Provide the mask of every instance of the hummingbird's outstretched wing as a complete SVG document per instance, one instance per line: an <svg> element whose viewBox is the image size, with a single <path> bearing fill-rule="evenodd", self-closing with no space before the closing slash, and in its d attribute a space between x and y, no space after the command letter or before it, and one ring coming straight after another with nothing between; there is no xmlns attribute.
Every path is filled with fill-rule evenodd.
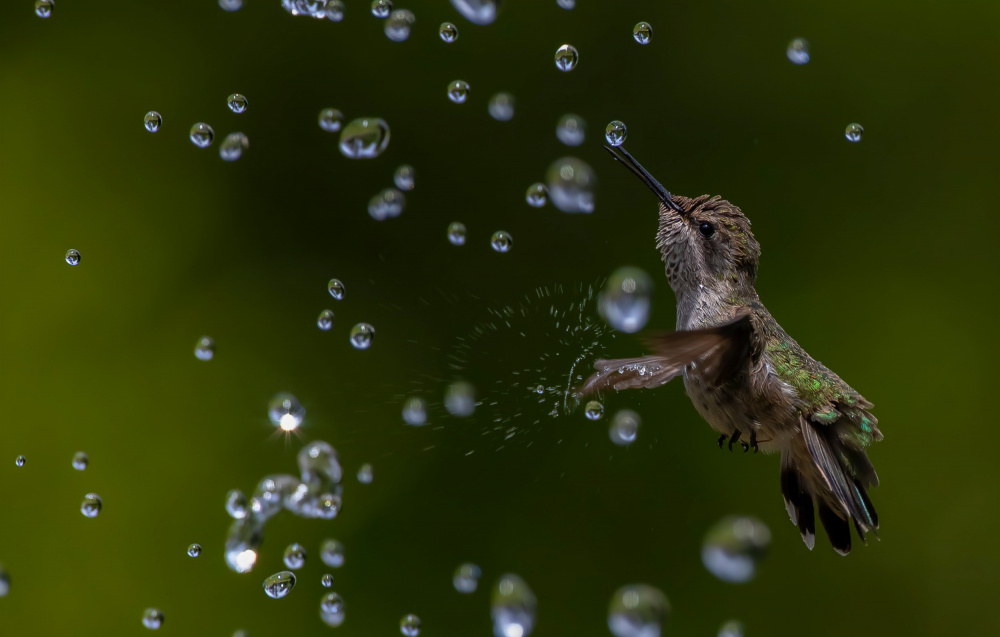
<svg viewBox="0 0 1000 637"><path fill-rule="evenodd" d="M681 373L688 366L710 384L716 386L724 382L744 366L751 349L751 312L749 308L740 308L731 322L709 328L671 332L656 335L646 339L655 354L636 358L597 360L594 365L597 372L590 377L579 390L583 396L610 387L619 390L640 387L651 388L663 385Z"/></svg>

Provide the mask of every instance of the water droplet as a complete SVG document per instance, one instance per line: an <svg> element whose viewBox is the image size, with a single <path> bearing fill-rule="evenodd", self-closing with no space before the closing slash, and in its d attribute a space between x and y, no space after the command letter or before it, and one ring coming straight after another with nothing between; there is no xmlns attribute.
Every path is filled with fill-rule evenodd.
<svg viewBox="0 0 1000 637"><path fill-rule="evenodd" d="M557 49L555 56L555 63L557 68L562 71L567 72L573 70L576 66L579 59L579 55L576 48L568 44L564 44Z"/></svg>
<svg viewBox="0 0 1000 637"><path fill-rule="evenodd" d="M809 44L804 38L794 38L789 44L786 51L787 58L796 65L802 65L806 64L810 61Z"/></svg>
<svg viewBox="0 0 1000 637"><path fill-rule="evenodd" d="M464 103L467 99L470 88L467 82L460 80L455 80L448 85L447 93L450 100L455 103L458 104Z"/></svg>
<svg viewBox="0 0 1000 637"><path fill-rule="evenodd" d="M500 4L499 0L450 0L453 6L464 18L477 25L489 25L495 21Z"/></svg>
<svg viewBox="0 0 1000 637"><path fill-rule="evenodd" d="M339 279L333 278L328 283L328 290L331 296L336 300L343 300L345 292L345 288L343 283Z"/></svg>
<svg viewBox="0 0 1000 637"><path fill-rule="evenodd" d="M350 343L355 349L362 350L366 350L371 347L375 334L375 330L373 326L367 323L358 323L350 330Z"/></svg>
<svg viewBox="0 0 1000 637"><path fill-rule="evenodd" d="M373 480L373 468L371 464L365 463L358 469L357 476L358 481L362 484L371 484Z"/></svg>
<svg viewBox="0 0 1000 637"><path fill-rule="evenodd" d="M249 504L247 496L240 489L233 489L228 492L226 496L225 505L226 511L233 519L240 520L246 518L249 513Z"/></svg>
<svg viewBox="0 0 1000 637"><path fill-rule="evenodd" d="M405 423L412 426L421 426L426 424L427 417L426 408L427 410L426 402L422 399L418 397L410 397L404 404L402 410L402 417Z"/></svg>
<svg viewBox="0 0 1000 637"><path fill-rule="evenodd" d="M621 446L627 446L636 441L641 419L637 413L631 410L623 409L616 413L612 420L609 430L609 437L614 444Z"/></svg>
<svg viewBox="0 0 1000 637"><path fill-rule="evenodd" d="M333 568L340 568L344 562L344 547L338 540L328 539L322 542L320 556L324 564Z"/></svg>
<svg viewBox="0 0 1000 637"><path fill-rule="evenodd" d="M5 597L9 593L10 585L10 577L1 564L0 567L0 598Z"/></svg>
<svg viewBox="0 0 1000 637"><path fill-rule="evenodd" d="M325 16L325 8L328 0L282 0L282 5L285 10L296 16L300 15L309 16L318 19L323 19Z"/></svg>
<svg viewBox="0 0 1000 637"><path fill-rule="evenodd" d="M642 269L626 266L615 270L608 279L604 289L599 296L598 307L600 314L614 329L627 333L634 333L644 328L648 321L651 303L652 280Z"/></svg>
<svg viewBox="0 0 1000 637"><path fill-rule="evenodd" d="M670 609L668 599L659 589L645 584L626 585L617 590L611 598L608 614L608 625L611 632L617 637L660 637L662 626Z"/></svg>
<svg viewBox="0 0 1000 637"><path fill-rule="evenodd" d="M413 167L409 165L401 165L396 170L394 174L394 182L397 188L407 191L415 189L415 172Z"/></svg>
<svg viewBox="0 0 1000 637"><path fill-rule="evenodd" d="M419 617L413 614L406 614L400 621L400 633L406 637L419 637L421 624Z"/></svg>
<svg viewBox="0 0 1000 637"><path fill-rule="evenodd" d="M329 626L334 627L340 626L344 620L344 600L335 592L326 593L321 599L320 604L320 614L321 620Z"/></svg>
<svg viewBox="0 0 1000 637"><path fill-rule="evenodd" d="M37 0L34 6L36 15L42 18L48 18L51 16L54 4L53 0Z"/></svg>
<svg viewBox="0 0 1000 637"><path fill-rule="evenodd" d="M586 124L582 117L574 114L566 114L561 117L557 123L556 134L558 140L565 145L570 146L578 146L584 143Z"/></svg>
<svg viewBox="0 0 1000 637"><path fill-rule="evenodd" d="M618 147L623 144L627 136L627 130L624 123L618 120L614 120L608 124L605 131L605 136L608 143L614 147Z"/></svg>
<svg viewBox="0 0 1000 637"><path fill-rule="evenodd" d="M339 150L346 157L355 159L376 157L383 152L389 143L390 131L388 124L380 118L357 118L350 122L342 129L339 140Z"/></svg>
<svg viewBox="0 0 1000 637"><path fill-rule="evenodd" d="M456 568L453 577L453 586L459 593L466 594L471 594L477 590L479 578L481 577L481 570L477 565L470 563L463 563Z"/></svg>
<svg viewBox="0 0 1000 637"><path fill-rule="evenodd" d="M528 586L519 576L512 574L504 574L493 588L491 599L491 613L495 637L528 637L534 628L537 601L535 596Z"/></svg>
<svg viewBox="0 0 1000 637"><path fill-rule="evenodd" d="M192 126L189 133L189 137L192 143L197 147L203 149L209 147L214 139L214 131L211 126L200 122Z"/></svg>
<svg viewBox="0 0 1000 637"><path fill-rule="evenodd" d="M474 388L470 383L463 381L457 381L450 384L446 389L444 399L445 408L452 416L459 417L467 417L473 414L476 406L475 401L475 392Z"/></svg>
<svg viewBox="0 0 1000 637"><path fill-rule="evenodd" d="M15 465L18 467L22 467L25 465L26 461L26 457L24 455L20 455L15 458Z"/></svg>
<svg viewBox="0 0 1000 637"><path fill-rule="evenodd" d="M633 32L633 37L636 42L643 45L648 44L651 40L652 29L650 23L642 21L635 25Z"/></svg>
<svg viewBox="0 0 1000 637"><path fill-rule="evenodd" d="M305 548L300 544L294 543L286 547L283 556L283 560L285 564L289 569L296 570L303 567L307 556Z"/></svg>
<svg viewBox="0 0 1000 637"><path fill-rule="evenodd" d="M201 544L193 543L188 546L187 550L187 554L191 557L197 557L201 555L202 549Z"/></svg>
<svg viewBox="0 0 1000 637"><path fill-rule="evenodd" d="M144 612L142 620L143 625L148 629L155 630L160 628L164 621L164 615L160 610L153 608L147 608Z"/></svg>
<svg viewBox="0 0 1000 637"><path fill-rule="evenodd" d="M449 224L447 232L448 239L451 244L457 246L461 246L465 244L466 240L466 229L465 225L459 222L454 222Z"/></svg>
<svg viewBox="0 0 1000 637"><path fill-rule="evenodd" d="M328 309L325 309L321 311L317 320L317 327L323 331L328 331L332 328L334 320L334 312Z"/></svg>
<svg viewBox="0 0 1000 637"><path fill-rule="evenodd" d="M273 599L280 599L286 596L294 588L296 581L296 577L291 571L281 571L266 578L263 583L263 587L266 594Z"/></svg>
<svg viewBox="0 0 1000 637"><path fill-rule="evenodd" d="M384 19L389 17L393 5L390 0L374 0L371 4L371 14L377 18Z"/></svg>
<svg viewBox="0 0 1000 637"><path fill-rule="evenodd" d="M861 141L864 131L863 127L857 123L850 123L845 130L845 136L847 140L854 143Z"/></svg>
<svg viewBox="0 0 1000 637"><path fill-rule="evenodd" d="M488 111L491 117L498 121L510 121L514 116L515 98L510 93L500 92L491 97L488 104Z"/></svg>
<svg viewBox="0 0 1000 637"><path fill-rule="evenodd" d="M708 571L721 580L736 583L742 583L751 580L755 574L757 561L765 554L770 542L771 535L767 526L756 518L745 516L729 516L721 520L709 529L703 542L702 551L702 560Z"/></svg>
<svg viewBox="0 0 1000 637"><path fill-rule="evenodd" d="M604 408L603 404L596 400L590 400L585 407L585 415L588 420L595 421L600 420L603 416L604 412Z"/></svg>
<svg viewBox="0 0 1000 637"><path fill-rule="evenodd" d="M741 622L734 620L729 620L720 627L717 637L744 637L744 627Z"/></svg>
<svg viewBox="0 0 1000 637"><path fill-rule="evenodd" d="M296 429L301 425L305 415L305 410L297 398L289 392L280 392L271 399L268 405L268 416L273 425L280 428L285 431L292 431Z"/></svg>
<svg viewBox="0 0 1000 637"><path fill-rule="evenodd" d="M224 546L224 554L227 565L232 571L239 573L247 573L254 568L257 558L257 550L263 540L263 526L266 518L258 515L252 515L242 520L235 520L230 526Z"/></svg>
<svg viewBox="0 0 1000 637"><path fill-rule="evenodd" d="M334 580L333 576L330 574L324 574L321 579L321 585L325 588L330 588L333 586Z"/></svg>
<svg viewBox="0 0 1000 637"><path fill-rule="evenodd" d="M219 150L220 157L225 161L235 161L241 158L244 151L248 148L249 142L247 136L241 132L235 132L227 135L220 145Z"/></svg>
<svg viewBox="0 0 1000 637"><path fill-rule="evenodd" d="M218 0L218 5L225 11L229 12L233 12L237 11L241 9L243 5L243 0Z"/></svg>
<svg viewBox="0 0 1000 637"><path fill-rule="evenodd" d="M162 116L156 111L149 111L144 117L144 126L147 131L153 133L157 132L160 128L162 124Z"/></svg>
<svg viewBox="0 0 1000 637"><path fill-rule="evenodd" d="M575 4L576 0L556 0L558 6L566 10L571 10L575 8Z"/></svg>
<svg viewBox="0 0 1000 637"><path fill-rule="evenodd" d="M559 159L551 165L546 174L546 181L550 197L554 206L565 213L591 213L594 209L594 188L596 184L596 177L590 166L581 160L571 157L565 157Z"/></svg>
<svg viewBox="0 0 1000 637"><path fill-rule="evenodd" d="M452 22L443 22L439 28L440 39L446 43L452 43L456 41L459 35L457 27Z"/></svg>
<svg viewBox="0 0 1000 637"><path fill-rule="evenodd" d="M318 122L321 129L327 132L337 132L341 130L343 118L343 114L339 110L332 108L326 108L321 110L318 116Z"/></svg>
<svg viewBox="0 0 1000 637"><path fill-rule="evenodd" d="M72 465L75 470L82 471L86 469L89 463L89 459L88 455L84 452L80 451L75 453L72 460Z"/></svg>
<svg viewBox="0 0 1000 637"><path fill-rule="evenodd" d="M204 336L198 339L194 352L197 359L203 361L208 361L213 359L215 351L215 343L213 339L207 336Z"/></svg>
<svg viewBox="0 0 1000 637"><path fill-rule="evenodd" d="M392 41L399 42L407 40L410 34L411 28L415 21L415 17L413 13L406 9L400 9L392 12L385 24L384 29L385 36Z"/></svg>
<svg viewBox="0 0 1000 637"><path fill-rule="evenodd" d="M540 182L537 182L528 187L526 194L526 200L529 205L533 207L538 208L545 206L548 200L548 195L547 190L544 184Z"/></svg>
<svg viewBox="0 0 1000 637"><path fill-rule="evenodd" d="M81 259L81 255L79 251L75 249L68 249L65 255L65 259L66 263L72 266L75 266L79 264Z"/></svg>
<svg viewBox="0 0 1000 637"><path fill-rule="evenodd" d="M245 112L248 106L248 101L246 97L238 93L233 93L227 99L227 104L230 110L234 113L240 114Z"/></svg>
<svg viewBox="0 0 1000 637"><path fill-rule="evenodd" d="M326 7L325 12L326 19L332 22L339 22L343 20L345 8L345 3L341 0L329 0Z"/></svg>
<svg viewBox="0 0 1000 637"><path fill-rule="evenodd" d="M495 252L502 253L509 252L512 246L512 238L510 234L502 230L497 230L491 237L491 246Z"/></svg>
<svg viewBox="0 0 1000 637"><path fill-rule="evenodd" d="M101 510L102 506L102 499L95 493L87 493L81 505L81 512L85 517L92 518L97 517Z"/></svg>

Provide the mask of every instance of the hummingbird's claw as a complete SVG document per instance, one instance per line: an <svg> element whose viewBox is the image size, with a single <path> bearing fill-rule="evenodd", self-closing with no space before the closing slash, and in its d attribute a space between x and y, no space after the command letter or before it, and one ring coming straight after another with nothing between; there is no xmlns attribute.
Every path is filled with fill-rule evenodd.
<svg viewBox="0 0 1000 637"><path fill-rule="evenodd" d="M733 444L739 441L741 436L740 430L736 429L730 438L728 446L729 450L732 451Z"/></svg>
<svg viewBox="0 0 1000 637"><path fill-rule="evenodd" d="M749 451L750 446L748 443L741 441L740 440L740 444L743 446L744 452L745 453Z"/></svg>
<svg viewBox="0 0 1000 637"><path fill-rule="evenodd" d="M759 449L755 430L752 430L750 437L750 446L752 446L755 454L758 453Z"/></svg>
<svg viewBox="0 0 1000 637"><path fill-rule="evenodd" d="M723 449L723 445L727 438L727 434L721 434L718 440L718 447L721 449L719 450Z"/></svg>

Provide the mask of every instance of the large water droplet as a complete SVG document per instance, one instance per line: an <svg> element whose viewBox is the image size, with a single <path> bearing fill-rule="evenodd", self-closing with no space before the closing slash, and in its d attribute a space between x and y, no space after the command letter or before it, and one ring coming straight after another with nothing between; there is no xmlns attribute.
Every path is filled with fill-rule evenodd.
<svg viewBox="0 0 1000 637"><path fill-rule="evenodd" d="M491 596L491 615L493 623L493 629L495 637L528 637L534 628L537 601L535 596L528 586L519 576L512 574L504 574L494 587Z"/></svg>
<svg viewBox="0 0 1000 637"><path fill-rule="evenodd" d="M203 149L209 147L214 139L214 129L206 123L199 122L192 126L189 133L189 137L192 143L197 147Z"/></svg>
<svg viewBox="0 0 1000 637"><path fill-rule="evenodd" d="M224 556L228 567L233 571L239 573L249 572L255 566L257 558L257 551L263 539L263 525L266 518L258 515L252 515L242 520L235 520L230 526L225 543Z"/></svg>
<svg viewBox="0 0 1000 637"><path fill-rule="evenodd" d="M449 385L446 389L444 398L444 402L446 409L452 416L459 417L467 417L473 414L476 406L474 397L475 391L473 387L470 383L462 381L457 381Z"/></svg>
<svg viewBox="0 0 1000 637"><path fill-rule="evenodd" d="M356 118L343 127L339 140L339 150L346 157L355 159L376 157L383 152L389 143L390 131L388 124L380 118Z"/></svg>
<svg viewBox="0 0 1000 637"><path fill-rule="evenodd" d="M362 484L371 484L373 481L373 468L371 464L365 463L358 469L357 476L358 482Z"/></svg>
<svg viewBox="0 0 1000 637"><path fill-rule="evenodd" d="M531 206L537 208L545 206L548 200L548 195L546 186L539 182L529 186L526 192L526 202Z"/></svg>
<svg viewBox="0 0 1000 637"><path fill-rule="evenodd" d="M455 80L448 85L447 93L449 98L453 103L460 104L464 103L467 99L470 88L468 83L462 80Z"/></svg>
<svg viewBox="0 0 1000 637"><path fill-rule="evenodd" d="M334 321L334 315L333 310L325 309L322 310L317 319L317 327L323 331L328 331L332 328Z"/></svg>
<svg viewBox="0 0 1000 637"><path fill-rule="evenodd" d="M453 586L459 593L470 594L477 590L479 579L481 576L481 568L472 563L463 563L457 567L453 575Z"/></svg>
<svg viewBox="0 0 1000 637"><path fill-rule="evenodd" d="M650 23L642 21L635 25L633 32L633 37L636 42L643 45L648 44L651 40L652 29Z"/></svg>
<svg viewBox="0 0 1000 637"><path fill-rule="evenodd" d="M324 19L327 0L282 0L282 5L284 9L293 15L297 16L301 15L306 16L310 16L317 19Z"/></svg>
<svg viewBox="0 0 1000 637"><path fill-rule="evenodd" d="M21 467L25 466L26 462L26 458L24 455L20 455L15 458L15 464L17 467Z"/></svg>
<svg viewBox="0 0 1000 637"><path fill-rule="evenodd" d="M562 71L567 72L572 70L578 65L579 55L577 49L569 44L564 44L557 49L555 56L555 63L557 68Z"/></svg>
<svg viewBox="0 0 1000 637"><path fill-rule="evenodd" d="M392 10L393 5L391 0L373 0L371 4L371 11L373 16L382 19L388 18Z"/></svg>
<svg viewBox="0 0 1000 637"><path fill-rule="evenodd" d="M335 568L340 568L344 562L344 547L338 540L328 539L322 542L320 556L322 561L328 566Z"/></svg>
<svg viewBox="0 0 1000 637"><path fill-rule="evenodd" d="M329 0L326 7L325 13L326 19L332 22L339 22L343 20L345 9L345 3L341 0Z"/></svg>
<svg viewBox="0 0 1000 637"><path fill-rule="evenodd" d="M413 13L406 9L400 9L392 12L385 24L384 31L386 37L392 41L399 42L407 40L410 34L411 28L415 21L415 17Z"/></svg>
<svg viewBox="0 0 1000 637"><path fill-rule="evenodd" d="M409 165L401 165L396 170L394 174L394 182L397 188L406 191L413 190L415 186L415 171L413 167Z"/></svg>
<svg viewBox="0 0 1000 637"><path fill-rule="evenodd" d="M296 581L296 577L291 571L281 571L266 578L263 583L264 590L268 597L275 599L280 599L286 596L294 588Z"/></svg>
<svg viewBox="0 0 1000 637"><path fill-rule="evenodd" d="M227 493L225 501L225 507L228 514L234 519L241 520L247 517L249 513L249 502L247 496L240 489L233 489Z"/></svg>
<svg viewBox="0 0 1000 637"><path fill-rule="evenodd" d="M586 125L582 117L574 114L566 114L561 117L557 123L556 132L557 139L562 143L568 146L579 146L584 142Z"/></svg>
<svg viewBox="0 0 1000 637"><path fill-rule="evenodd" d="M608 614L608 625L611 632L617 637L660 637L663 623L671 607L665 595L657 588L643 584L635 584L622 587L615 592L611 599Z"/></svg>
<svg viewBox="0 0 1000 637"><path fill-rule="evenodd" d="M446 43L452 43L456 41L459 35L457 27L452 22L443 22L439 28L440 39Z"/></svg>
<svg viewBox="0 0 1000 637"><path fill-rule="evenodd" d="M75 470L82 471L86 469L89 463L89 459L88 455L84 452L80 451L75 453L72 460L72 465Z"/></svg>
<svg viewBox="0 0 1000 637"><path fill-rule="evenodd" d="M159 609L151 608L147 608L144 612L142 619L143 625L148 629L155 630L160 628L164 621L164 615Z"/></svg>
<svg viewBox="0 0 1000 637"><path fill-rule="evenodd" d="M413 614L406 614L400 621L400 632L405 637L419 637L421 624L419 617Z"/></svg>
<svg viewBox="0 0 1000 637"><path fill-rule="evenodd" d="M235 132L227 135L220 145L219 150L220 157L225 161L235 161L241 158L242 154L249 147L249 141L246 135L241 132Z"/></svg>
<svg viewBox="0 0 1000 637"><path fill-rule="evenodd" d="M243 5L243 0L218 0L219 7L228 12L233 12L237 11L241 9Z"/></svg>
<svg viewBox="0 0 1000 637"><path fill-rule="evenodd" d="M75 266L79 264L81 260L81 255L79 251L75 249L68 249L65 255L65 259L66 263L72 266Z"/></svg>
<svg viewBox="0 0 1000 637"><path fill-rule="evenodd" d="M639 428L641 423L641 419L637 413L631 410L623 409L616 413L612 420L609 430L609 437L614 444L621 446L628 446L636 441Z"/></svg>
<svg viewBox="0 0 1000 637"><path fill-rule="evenodd" d="M339 279L333 278L328 283L328 290L331 296L336 300L343 300L345 292L345 286Z"/></svg>
<svg viewBox="0 0 1000 637"><path fill-rule="evenodd" d="M202 551L201 544L193 543L188 546L187 550L187 554L191 557L199 557Z"/></svg>
<svg viewBox="0 0 1000 637"><path fill-rule="evenodd" d="M571 157L565 157L559 159L551 165L546 174L546 180L549 194L552 202L559 210L569 213L591 213L594 209L594 188L596 184L596 177L590 166L581 160Z"/></svg>
<svg viewBox="0 0 1000 637"><path fill-rule="evenodd" d="M599 313L614 329L627 333L634 333L644 328L648 321L651 303L652 279L642 270L628 265L616 270L608 279L604 289L599 296L598 303Z"/></svg>
<svg viewBox="0 0 1000 637"><path fill-rule="evenodd" d="M332 445L323 441L313 441L302 448L297 455L297 460L303 483L321 485L328 489L342 481L342 470L337 452Z"/></svg>
<svg viewBox="0 0 1000 637"><path fill-rule="evenodd" d="M422 399L418 397L410 397L404 404L402 410L402 417L405 423L412 426L421 426L426 424L427 418L426 407L426 402Z"/></svg>
<svg viewBox="0 0 1000 637"><path fill-rule="evenodd" d="M466 229L465 225L459 222L454 222L449 224L447 232L448 239L451 244L457 246L463 246L466 242Z"/></svg>
<svg viewBox="0 0 1000 637"><path fill-rule="evenodd" d="M491 97L488 104L488 111L491 117L498 121L510 121L514 116L515 99L510 93L500 92Z"/></svg>
<svg viewBox="0 0 1000 637"><path fill-rule="evenodd" d="M286 547L283 556L283 560L288 569L297 570L303 567L307 557L305 548L300 543L294 543Z"/></svg>
<svg viewBox="0 0 1000 637"><path fill-rule="evenodd" d="M149 111L144 117L144 126L147 131L153 133L158 131L162 124L162 116L156 111Z"/></svg>
<svg viewBox="0 0 1000 637"><path fill-rule="evenodd" d="M35 12L38 17L44 18L48 18L51 16L54 4L54 0L36 0L34 7Z"/></svg>
<svg viewBox="0 0 1000 637"><path fill-rule="evenodd" d="M603 416L604 412L604 408L603 404L596 400L590 400L585 407L585 415L588 420L595 421L600 420Z"/></svg>
<svg viewBox="0 0 1000 637"><path fill-rule="evenodd" d="M349 338L351 344L355 349L362 350L366 350L371 347L375 333L374 327L367 323L358 323L351 329Z"/></svg>
<svg viewBox="0 0 1000 637"><path fill-rule="evenodd" d="M248 101L246 97L238 93L233 93L227 99L227 105L232 112L237 114L244 113L248 106Z"/></svg>
<svg viewBox="0 0 1000 637"><path fill-rule="evenodd" d="M491 237L491 246L495 252L502 253L509 252L512 246L512 238L510 234L502 230L497 230Z"/></svg>
<svg viewBox="0 0 1000 637"><path fill-rule="evenodd" d="M623 144L627 136L627 130L625 124L618 120L614 120L607 125L605 132L606 141L613 147L618 147Z"/></svg>
<svg viewBox="0 0 1000 637"><path fill-rule="evenodd" d="M321 579L321 585L325 588L330 588L333 586L334 580L333 576L330 574L324 574Z"/></svg>
<svg viewBox="0 0 1000 637"><path fill-rule="evenodd" d="M556 0L557 5L561 8L567 10L571 10L575 8L575 4L576 0Z"/></svg>
<svg viewBox="0 0 1000 637"><path fill-rule="evenodd" d="M718 632L717 637L744 637L744 627L741 622L734 620L730 620L723 624Z"/></svg>
<svg viewBox="0 0 1000 637"><path fill-rule="evenodd" d="M197 359L203 361L208 361L213 359L215 351L215 342L211 337L203 336L196 343L194 353Z"/></svg>
<svg viewBox="0 0 1000 637"><path fill-rule="evenodd" d="M87 493L81 505L81 512L85 517L94 518L98 516L102 508L102 500L100 496L95 493Z"/></svg>
<svg viewBox="0 0 1000 637"><path fill-rule="evenodd" d="M863 127L857 123L850 123L845 130L845 138L849 141L853 143L861 141L864 131Z"/></svg>
<svg viewBox="0 0 1000 637"><path fill-rule="evenodd" d="M765 554L770 542L771 535L767 526L758 519L747 516L731 516L723 519L710 528L705 537L702 548L702 560L708 571L721 580L736 583L742 583L751 580L755 576L757 562Z"/></svg>
<svg viewBox="0 0 1000 637"><path fill-rule="evenodd" d="M810 61L809 44L804 38L794 38L789 44L786 51L786 55L789 60L795 64L800 65L806 64Z"/></svg>
<svg viewBox="0 0 1000 637"><path fill-rule="evenodd" d="M279 392L270 401L268 405L268 415L271 423L285 431L293 431L301 425L305 415L305 410L299 401L293 394L286 392Z"/></svg>
<svg viewBox="0 0 1000 637"><path fill-rule="evenodd" d="M482 25L488 25L495 21L500 4L499 0L451 0L453 7L466 19L475 24Z"/></svg>
<svg viewBox="0 0 1000 637"><path fill-rule="evenodd" d="M345 615L343 599L336 592L331 592L326 594L321 598L319 611L321 620L329 626L334 627L340 626L343 623Z"/></svg>
<svg viewBox="0 0 1000 637"><path fill-rule="evenodd" d="M266 475L258 484L251 498L251 509L256 519L261 522L266 520L281 510L286 499L296 492L301 483L299 479L287 474Z"/></svg>

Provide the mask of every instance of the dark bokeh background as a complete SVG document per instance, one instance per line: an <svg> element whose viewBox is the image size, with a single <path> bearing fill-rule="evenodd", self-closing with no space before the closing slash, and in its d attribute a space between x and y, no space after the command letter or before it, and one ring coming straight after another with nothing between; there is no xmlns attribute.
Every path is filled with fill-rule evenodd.
<svg viewBox="0 0 1000 637"><path fill-rule="evenodd" d="M996 634L1000 621L993 608L1000 585L996 395L998 85L1000 6L995 2L593 2L564 12L551 0L509 1L491 27L471 26L444 0L411 3L418 19L409 42L389 42L363 0L351 0L340 25L287 15L276 0L247 0L242 11L226 14L212 2L63 2L48 21L33 16L31 0L0 2L0 517L0 558L13 583L0 605L0 633L25 635L139 635L144 607L163 609L166 634L321 634L318 542L335 536L347 546L347 564L333 574L348 611L340 635L393 635L404 612L421 615L426 635L488 635L488 586L504 571L520 573L540 598L536 635L605 635L608 597L621 584L640 581L661 587L671 600L670 634L713 635L725 619L741 619L750 635ZM676 382L657 392L610 396L607 410L632 407L645 417L639 443L626 450L609 443L605 421L522 412L512 423L524 430L502 449L481 423L433 415L434 426L414 430L399 420L401 397L417 392L436 402L453 375L444 354L493 308L517 302L539 285L593 283L624 263L644 267L657 281L651 326L672 327L675 307L653 244L656 200L600 150L603 126L613 118L629 124L629 147L668 187L682 194L719 193L744 208L764 249L758 289L773 314L800 343L874 402L886 440L870 451L883 482L872 494L882 518L882 540L841 559L821 536L813 553L805 550L780 501L777 457L722 453ZM222 562L227 489L251 489L265 473L295 472L295 451L312 438L334 443L347 471L343 513L331 523L279 516L270 523L256 570L235 575ZM711 523L732 512L756 515L772 527L773 545L754 582L738 586L717 581L700 565L700 540ZM524 205L524 191L556 157L573 154L592 164L601 181L594 215L574 216ZM347 161L315 120L325 106L388 120L393 141L376 161ZM547 347L543 315L490 343L465 373L484 388L510 380L505 353L529 358ZM402 162L416 166L418 183L401 218L378 223L365 206ZM291 596L267 600L260 585L295 540L313 553ZM278 390L294 391L309 411L299 439L275 437L266 418L266 401ZM581 114L590 125L586 145L568 150L554 138L555 121L566 111ZM484 568L481 591L467 598L451 589L451 571L466 559ZM238 163L221 162L217 144L235 129L247 133L251 147ZM487 98L500 89L518 98L514 121L495 122L486 113ZM346 333L360 319L377 327L376 345L365 353L351 349ZM191 146L186 131L197 120L214 125L217 142L206 152ZM811 42L812 62L799 68L785 58L785 45L798 35ZM582 52L578 69L560 74L551 56L566 41ZM191 350L203 333L219 343L215 361L199 363ZM77 510L88 490L104 497L104 512L91 521ZM444 228L457 219L469 226L469 245L450 247ZM444 88L456 78L473 86L465 105L449 103ZM487 238L499 228L515 237L510 254L493 254ZM639 19L654 26L653 44L641 48L630 37ZM248 113L228 113L224 98L234 90L249 96ZM445 46L436 33L443 19L459 25L459 41ZM346 282L347 298L337 304L324 289L332 275ZM641 351L638 338L620 335L609 350L621 354ZM315 329L315 316L327 306L338 315L330 333ZM374 463L375 483L360 486L352 476L362 462ZM846 143L842 129L855 120L867 129L862 143ZM164 115L156 135L143 131L142 116L152 108ZM88 451L92 466L80 474L69 465L75 450ZM71 246L84 254L76 269L62 261ZM184 555L195 540L205 547L199 560Z"/></svg>

